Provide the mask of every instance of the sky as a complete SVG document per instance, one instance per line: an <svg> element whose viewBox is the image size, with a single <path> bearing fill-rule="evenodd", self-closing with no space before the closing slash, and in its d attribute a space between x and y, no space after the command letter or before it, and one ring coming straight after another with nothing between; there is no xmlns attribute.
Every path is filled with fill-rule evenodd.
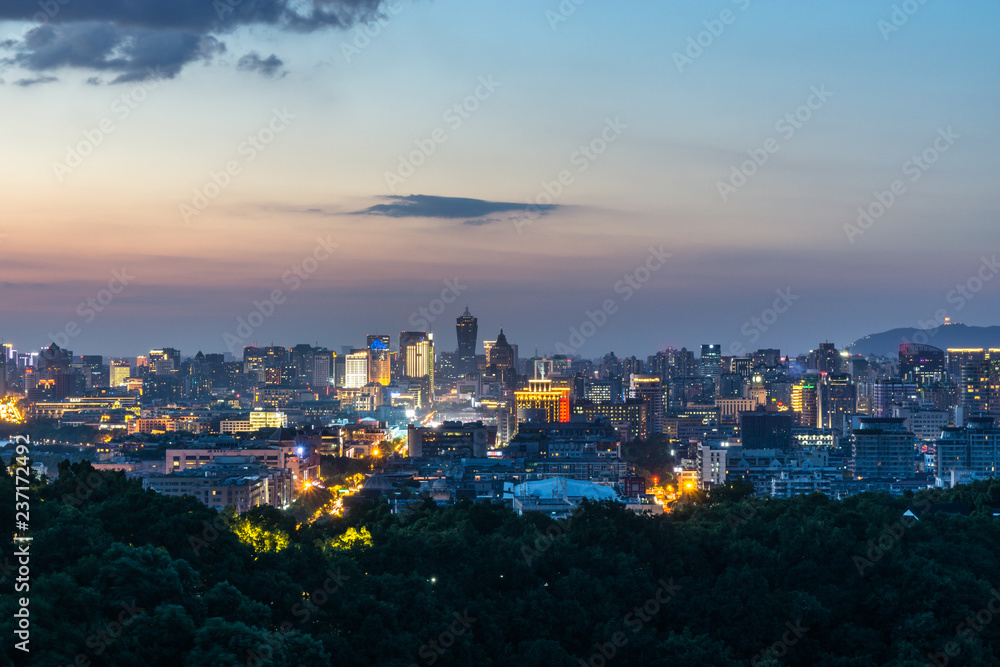
<svg viewBox="0 0 1000 667"><path fill-rule="evenodd" d="M771 346L796 355L826 340L844 346L869 333L950 317L971 325L997 325L997 175L1000 5L984 0L689 1L685 2L377 0L57 1L12 0L0 5L0 147L0 337L24 352L56 342L78 354L131 356L169 345L184 353L238 351L248 344L361 346L366 334L432 329L440 352L456 349L454 322L467 306L479 319L480 339L494 339L500 328L525 354L647 355L664 348L720 343L727 354Z"/></svg>

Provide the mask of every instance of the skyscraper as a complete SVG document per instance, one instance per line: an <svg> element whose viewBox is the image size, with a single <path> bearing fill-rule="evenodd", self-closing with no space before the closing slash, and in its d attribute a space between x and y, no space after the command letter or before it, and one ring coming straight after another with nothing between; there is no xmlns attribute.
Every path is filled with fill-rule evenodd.
<svg viewBox="0 0 1000 667"><path fill-rule="evenodd" d="M870 418L864 417L859 420L862 427L853 431L853 472L856 477L866 479L891 479L911 477L915 472L915 460L914 435L904 428L904 418Z"/></svg>
<svg viewBox="0 0 1000 667"><path fill-rule="evenodd" d="M721 370L722 364L721 345L717 344L702 344L701 349L700 374L707 377L717 375Z"/></svg>
<svg viewBox="0 0 1000 667"><path fill-rule="evenodd" d="M368 382L369 371L368 370L369 354L368 350L359 350L346 355L345 368L345 379L344 384L345 388L359 388L365 386Z"/></svg>
<svg viewBox="0 0 1000 667"><path fill-rule="evenodd" d="M663 398L663 385L660 376L631 374L629 391L631 399L642 399L648 406L648 422L650 434L658 434L663 432L664 405Z"/></svg>
<svg viewBox="0 0 1000 667"><path fill-rule="evenodd" d="M391 383L391 357L389 347L389 335L368 335L368 352L369 356L368 367L368 381L386 386Z"/></svg>
<svg viewBox="0 0 1000 667"><path fill-rule="evenodd" d="M428 378L428 386L429 396L433 396L434 390L434 354L433 333L421 332L400 332L400 355L402 359L403 373L407 377L415 379Z"/></svg>
<svg viewBox="0 0 1000 667"><path fill-rule="evenodd" d="M834 374L824 374L819 389L819 427L843 429L844 416L856 414L856 388L849 374Z"/></svg>
<svg viewBox="0 0 1000 667"><path fill-rule="evenodd" d="M792 386L791 395L792 410L798 414L798 422L800 426L815 428L819 426L818 403L818 378L814 375L805 375Z"/></svg>
<svg viewBox="0 0 1000 667"><path fill-rule="evenodd" d="M508 342L502 328L495 342L491 347L489 351L488 362L489 366L494 366L498 369L514 369L516 366L516 357L513 348Z"/></svg>
<svg viewBox="0 0 1000 667"><path fill-rule="evenodd" d="M475 358L478 335L478 321L476 317L472 316L467 306L465 312L456 320L456 330L458 346L457 353L458 358L457 369L460 374L465 374L474 371L476 366Z"/></svg>

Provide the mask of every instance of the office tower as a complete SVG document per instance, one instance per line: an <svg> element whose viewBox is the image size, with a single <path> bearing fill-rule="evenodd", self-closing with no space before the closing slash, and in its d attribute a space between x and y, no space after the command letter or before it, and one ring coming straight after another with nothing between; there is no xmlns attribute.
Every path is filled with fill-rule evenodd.
<svg viewBox="0 0 1000 667"><path fill-rule="evenodd" d="M570 422L570 415L569 388L553 386L553 381L549 379L543 380L529 380L527 390L515 391L515 399L518 421L538 421L537 416L547 422Z"/></svg>
<svg viewBox="0 0 1000 667"><path fill-rule="evenodd" d="M429 399L434 396L434 379L435 363L433 333L421 332L400 332L400 352L403 375L409 378L416 379L426 378Z"/></svg>
<svg viewBox="0 0 1000 667"><path fill-rule="evenodd" d="M910 477L915 474L915 459L914 436L904 428L904 418L877 418L861 417L859 420L861 427L854 430L852 435L853 471L855 477L863 479L894 479Z"/></svg>
<svg viewBox="0 0 1000 667"><path fill-rule="evenodd" d="M475 359L478 335L478 321L476 317L472 316L467 306L465 312L456 320L457 350L457 372L462 375L476 371L476 363Z"/></svg>
<svg viewBox="0 0 1000 667"><path fill-rule="evenodd" d="M360 388L364 386L368 383L369 372L368 368L369 356L368 350L356 350L345 356L345 373L344 388Z"/></svg>
<svg viewBox="0 0 1000 667"><path fill-rule="evenodd" d="M856 388L849 374L838 374L834 373L822 376L819 392L819 428L825 428L842 429L845 417L855 414L857 401Z"/></svg>
<svg viewBox="0 0 1000 667"><path fill-rule="evenodd" d="M609 403L602 403L592 402L588 400L576 402L571 408L572 415L581 415L588 421L593 421L599 417L606 419L622 436L623 441L627 442L638 439L647 440L649 433L648 419L649 407L646 401L639 399L629 399L623 402Z"/></svg>
<svg viewBox="0 0 1000 667"><path fill-rule="evenodd" d="M980 350L964 350L957 360L961 364L958 370L957 383L957 402L967 416L980 412L988 412L992 409L990 404L991 384L991 376L994 370L994 366L987 351ZM997 406L992 406L995 412Z"/></svg>
<svg viewBox="0 0 1000 667"><path fill-rule="evenodd" d="M1000 431L997 427L995 417L971 417L964 427L946 427L942 429L941 437L936 442L935 460L937 477L948 480L952 473L969 473L978 477L995 477L1000 475Z"/></svg>
<svg viewBox="0 0 1000 667"><path fill-rule="evenodd" d="M387 387L391 382L392 376L391 370L391 356L388 343L389 335L368 335L368 344L369 359L368 364L368 383L377 383Z"/></svg>
<svg viewBox="0 0 1000 667"><path fill-rule="evenodd" d="M792 445L792 438L793 416L787 413L757 411L740 413L740 431L743 448L750 450L767 449L789 449Z"/></svg>
<svg viewBox="0 0 1000 667"><path fill-rule="evenodd" d="M708 377L715 376L721 372L722 362L721 345L717 344L703 344L701 347L700 370L700 375Z"/></svg>
<svg viewBox="0 0 1000 667"><path fill-rule="evenodd" d="M914 402L918 400L918 390L915 382L906 382L896 379L877 379L872 383L871 408L873 417L880 418L887 418L891 416L893 405L901 405L907 402Z"/></svg>
<svg viewBox="0 0 1000 667"><path fill-rule="evenodd" d="M4 398L7 394L8 382L8 361L10 344L5 344L0 347L0 399Z"/></svg>
<svg viewBox="0 0 1000 667"><path fill-rule="evenodd" d="M806 374L791 387L791 402L792 410L798 414L798 425L808 427L815 427L819 426L818 401L818 379L816 375Z"/></svg>
<svg viewBox="0 0 1000 667"><path fill-rule="evenodd" d="M131 375L131 363L124 361L111 361L109 367L109 386L113 388L122 386Z"/></svg>
<svg viewBox="0 0 1000 667"><path fill-rule="evenodd" d="M633 399L640 399L646 402L648 406L648 420L650 434L659 434L663 432L664 403L663 397L664 391L662 382L658 376L634 374L630 376L629 397Z"/></svg>
<svg viewBox="0 0 1000 667"><path fill-rule="evenodd" d="M37 361L37 370L40 372L44 371L57 372L69 372L72 362L72 352L60 348L53 342L49 347L41 349Z"/></svg>
<svg viewBox="0 0 1000 667"><path fill-rule="evenodd" d="M490 366L494 366L498 369L516 369L516 355L513 347L509 344L502 328L493 346L490 348L488 361Z"/></svg>
<svg viewBox="0 0 1000 667"><path fill-rule="evenodd" d="M905 343L900 345L899 352L899 375L901 379L916 383L920 386L943 381L945 376L945 354L943 350L932 346L912 343Z"/></svg>
<svg viewBox="0 0 1000 667"><path fill-rule="evenodd" d="M986 361L986 350L983 348L948 348L946 352L946 361L949 378L954 382L958 382L960 379L962 367L968 364L974 364Z"/></svg>
<svg viewBox="0 0 1000 667"><path fill-rule="evenodd" d="M810 366L821 373L840 373L840 355L834 344L826 342L820 344L814 355L814 363Z"/></svg>
<svg viewBox="0 0 1000 667"><path fill-rule="evenodd" d="M600 380L594 379L589 379L585 380L584 385L583 395L586 400L599 404L621 403L623 399L623 390L621 381L617 378Z"/></svg>
<svg viewBox="0 0 1000 667"><path fill-rule="evenodd" d="M743 398L746 384L745 378L741 375L733 373L722 373L719 378L719 383L717 391L717 395L722 398Z"/></svg>
<svg viewBox="0 0 1000 667"><path fill-rule="evenodd" d="M181 364L181 356L180 351L172 348L161 348L163 349L151 350L148 356L148 363L150 367L150 372L155 375L170 375L175 374L180 370Z"/></svg>
<svg viewBox="0 0 1000 667"><path fill-rule="evenodd" d="M759 349L755 352L751 354L752 364L755 369L762 367L769 368L775 368L779 366L781 362L780 350L771 348Z"/></svg>
<svg viewBox="0 0 1000 667"><path fill-rule="evenodd" d="M372 345L375 341L378 341L384 349L389 350L391 347L389 334L369 334L366 338L366 348L371 349Z"/></svg>
<svg viewBox="0 0 1000 667"><path fill-rule="evenodd" d="M335 353L325 348L315 348L312 353L312 357L313 363L311 376L309 380L310 385L315 389L328 388L331 384L331 380L334 375L334 361Z"/></svg>

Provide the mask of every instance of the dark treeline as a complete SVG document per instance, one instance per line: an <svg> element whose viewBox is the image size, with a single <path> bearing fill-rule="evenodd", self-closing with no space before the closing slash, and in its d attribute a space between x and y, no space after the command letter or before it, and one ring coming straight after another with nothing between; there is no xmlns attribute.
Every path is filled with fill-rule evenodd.
<svg viewBox="0 0 1000 667"><path fill-rule="evenodd" d="M9 540L4 540L0 611L4 628L3 662L34 665L305 666L514 665L523 666L634 665L745 665L902 666L999 664L993 650L1000 642L1000 592L1000 521L989 508L1000 505L1000 482L981 483L908 499L866 494L839 503L817 495L779 502L745 498L743 489L733 488L661 517L638 516L611 504L588 504L564 522L537 516L516 517L508 508L481 503L436 508L431 502L397 516L378 503L357 507L347 516L298 526L289 514L261 508L242 516L214 512L192 498L171 498L148 492L119 473L97 473L87 463L61 466L57 481L36 487L31 498L31 656L15 651L11 624L18 594L13 590L17 567ZM970 517L925 514L920 521L902 518L906 508L928 501L962 501L975 509ZM14 527L14 504L6 500L0 508L0 526L8 535ZM12 478L0 476L0 498L14 499Z"/></svg>

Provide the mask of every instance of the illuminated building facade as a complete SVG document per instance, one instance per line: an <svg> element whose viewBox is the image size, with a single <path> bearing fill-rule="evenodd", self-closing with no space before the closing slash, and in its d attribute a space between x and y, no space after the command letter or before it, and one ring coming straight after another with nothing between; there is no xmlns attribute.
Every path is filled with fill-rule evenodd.
<svg viewBox="0 0 1000 667"><path fill-rule="evenodd" d="M379 336L368 335L368 382L388 386L392 380L391 367L392 361L388 343L389 335Z"/></svg>
<svg viewBox="0 0 1000 667"><path fill-rule="evenodd" d="M663 394L664 390L662 382L659 376L651 375L641 375L633 374L630 379L629 394L631 399L640 399L646 402L648 406L648 419L649 429L652 434L663 433L664 401Z"/></svg>
<svg viewBox="0 0 1000 667"><path fill-rule="evenodd" d="M521 419L521 414L528 415L538 412L544 415L545 422L568 422L570 418L570 389L566 387L555 387L552 380L540 380L528 380L528 390L515 391L515 403L519 421L526 421Z"/></svg>
<svg viewBox="0 0 1000 667"><path fill-rule="evenodd" d="M798 414L798 424L802 426L815 427L819 426L818 399L818 378L814 375L805 375L791 387L791 406L793 411Z"/></svg>
<svg viewBox="0 0 1000 667"><path fill-rule="evenodd" d="M369 357L369 352L365 350L351 352L353 353L346 355L345 368L345 378L344 387L351 389L363 387L368 383L369 371L368 367Z"/></svg>

